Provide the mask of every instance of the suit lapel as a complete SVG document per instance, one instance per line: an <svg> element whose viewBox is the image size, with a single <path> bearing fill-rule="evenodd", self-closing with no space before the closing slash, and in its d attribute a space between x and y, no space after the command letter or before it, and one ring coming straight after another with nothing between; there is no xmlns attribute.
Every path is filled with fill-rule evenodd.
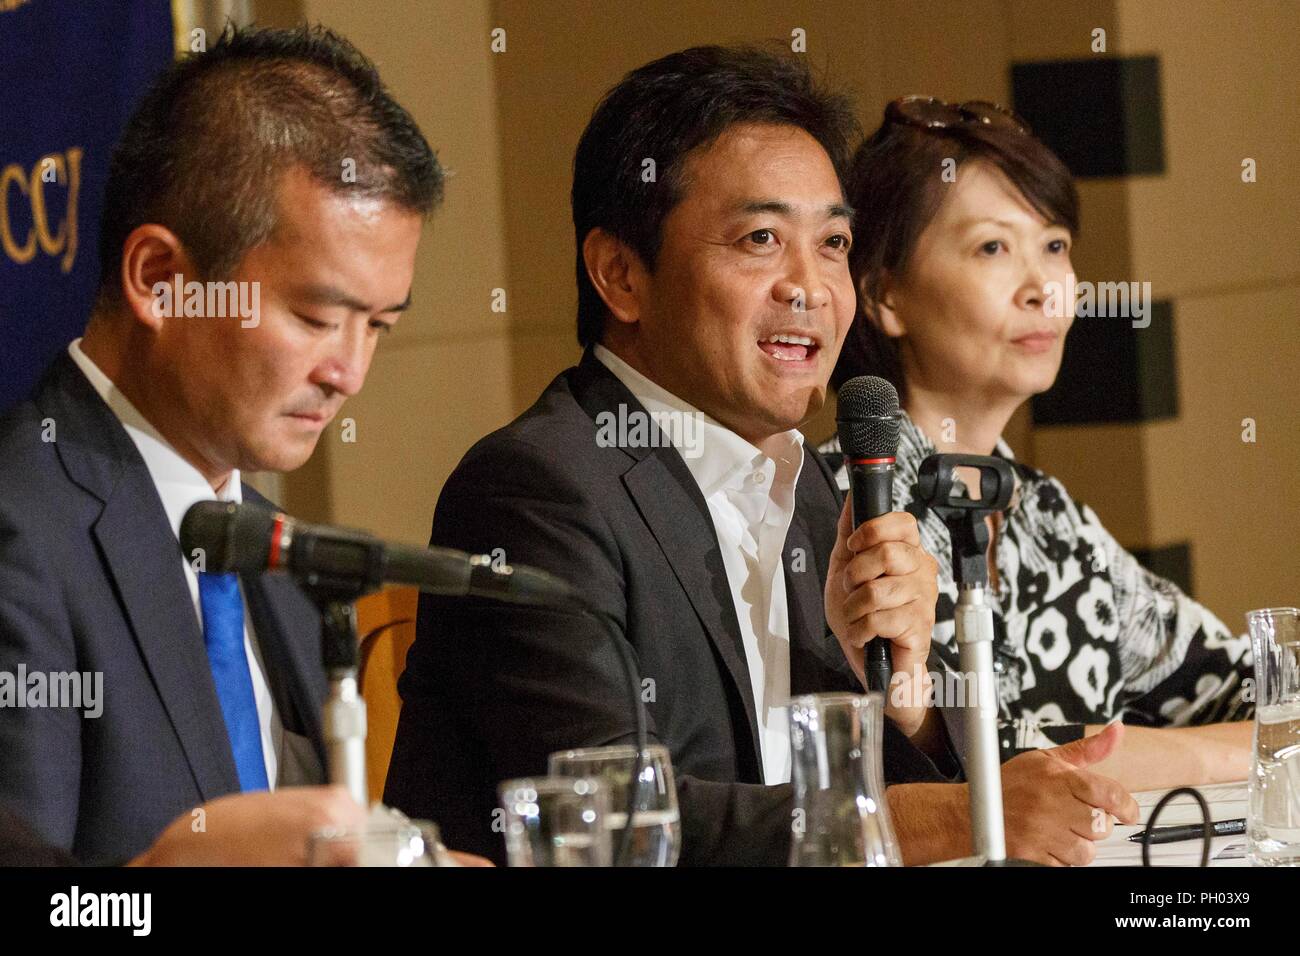
<svg viewBox="0 0 1300 956"><path fill-rule="evenodd" d="M806 446L804 463L797 487L796 508L785 543L784 563L790 622L791 696L843 689L859 689L836 639L830 634L825 620L824 599L825 571L834 542L837 512L827 498L833 494L827 486L813 450Z"/></svg>
<svg viewBox="0 0 1300 956"><path fill-rule="evenodd" d="M145 463L118 420L65 352L56 361L37 395L38 406L58 424L57 451L70 478L103 503L102 511L91 529L118 594L125 615L167 715L185 753L200 794L205 800L240 789L200 627L181 563L181 552Z"/></svg>
<svg viewBox="0 0 1300 956"><path fill-rule="evenodd" d="M762 765L752 685L730 586L709 511L688 471L683 478L663 458L678 454L672 449L662 449L660 454L645 457L623 476L624 484L667 559L726 668L743 704L758 767Z"/></svg>
<svg viewBox="0 0 1300 956"><path fill-rule="evenodd" d="M203 637L180 562L180 551L147 471L140 462L141 476L130 465L112 498L107 502L94 530L141 653L188 760L204 801L240 789L226 728L214 686Z"/></svg>
<svg viewBox="0 0 1300 956"><path fill-rule="evenodd" d="M661 549L702 624L733 685L745 713L755 765L761 778L762 763L752 685L734 602L711 515L695 481L678 452L672 447L621 448L634 462L622 478L625 488ZM577 399L594 421L601 412L618 414L618 405L646 414L632 393L588 350L575 373L573 387Z"/></svg>

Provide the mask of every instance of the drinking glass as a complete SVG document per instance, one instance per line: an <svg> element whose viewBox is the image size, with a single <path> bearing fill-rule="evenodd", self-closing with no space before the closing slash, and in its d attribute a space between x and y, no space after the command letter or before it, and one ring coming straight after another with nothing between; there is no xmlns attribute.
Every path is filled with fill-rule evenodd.
<svg viewBox="0 0 1300 956"><path fill-rule="evenodd" d="M676 865L681 841L680 817L669 751L662 745L649 745L646 750L646 760L638 779L630 856L624 865L647 867L668 867ZM613 846L617 848L627 816L628 796L637 752L635 747L623 745L562 751L549 755L548 771L552 776L585 777L598 780L608 792L609 810L605 818Z"/></svg>
<svg viewBox="0 0 1300 956"><path fill-rule="evenodd" d="M502 783L499 789L500 804L503 811L508 862L511 867L611 866L611 845L605 819L608 812L608 794L598 781L587 778L540 777L509 780Z"/></svg>
<svg viewBox="0 0 1300 956"><path fill-rule="evenodd" d="M1300 610L1293 608L1272 608L1250 611L1247 616L1255 662L1256 697L1252 768L1248 783L1249 803L1247 830L1248 855L1253 865L1300 865Z"/></svg>
<svg viewBox="0 0 1300 956"><path fill-rule="evenodd" d="M396 810L376 805L363 826L350 828L327 827L312 835L308 850L308 866L427 867L454 865L442 844L437 826L429 821L410 820Z"/></svg>

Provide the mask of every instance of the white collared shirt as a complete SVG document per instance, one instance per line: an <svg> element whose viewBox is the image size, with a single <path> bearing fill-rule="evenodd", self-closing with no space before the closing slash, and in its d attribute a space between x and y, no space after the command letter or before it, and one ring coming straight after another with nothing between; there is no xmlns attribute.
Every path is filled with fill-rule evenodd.
<svg viewBox="0 0 1300 956"><path fill-rule="evenodd" d="M661 387L601 345L595 345L594 355L623 383L653 418L692 416L698 424L695 434L699 444L684 451L683 458L707 503L718 540L741 633L755 703L765 784L785 783L792 778L787 704L790 698L790 637L789 612L782 555L795 504L795 489L804 459L803 435L795 428L774 437L773 444L779 446L775 459Z"/></svg>
<svg viewBox="0 0 1300 956"><path fill-rule="evenodd" d="M172 529L178 540L181 522L190 506L202 500L242 501L242 487L239 470L234 470L220 493L214 493L207 479L174 449L81 349L79 337L68 346L68 353L121 423L139 451L157 489ZM245 652L249 665L260 727L268 781L274 790L277 778L278 758L283 729L276 712L245 599L244 618ZM200 630L203 626L197 576L190 564L181 557Z"/></svg>

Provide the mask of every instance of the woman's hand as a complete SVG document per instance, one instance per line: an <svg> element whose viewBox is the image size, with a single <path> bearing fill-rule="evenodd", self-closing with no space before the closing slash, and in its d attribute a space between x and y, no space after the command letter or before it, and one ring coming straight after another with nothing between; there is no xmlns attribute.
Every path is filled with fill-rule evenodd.
<svg viewBox="0 0 1300 956"><path fill-rule="evenodd" d="M1118 781L1132 792L1236 782L1246 779L1250 771L1254 721L1242 721L1194 726L1157 728L1129 726L1122 744L1092 769ZM1090 725L1084 728L1087 737L1104 732L1106 725Z"/></svg>

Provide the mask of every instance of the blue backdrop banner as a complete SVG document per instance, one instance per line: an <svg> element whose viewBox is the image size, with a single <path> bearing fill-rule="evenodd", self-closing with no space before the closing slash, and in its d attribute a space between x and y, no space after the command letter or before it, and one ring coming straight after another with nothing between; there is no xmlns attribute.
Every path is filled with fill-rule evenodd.
<svg viewBox="0 0 1300 956"><path fill-rule="evenodd" d="M168 0L0 0L0 411L27 395L52 357L83 330L97 288L99 218L112 146L139 97L173 56L172 21Z"/></svg>

